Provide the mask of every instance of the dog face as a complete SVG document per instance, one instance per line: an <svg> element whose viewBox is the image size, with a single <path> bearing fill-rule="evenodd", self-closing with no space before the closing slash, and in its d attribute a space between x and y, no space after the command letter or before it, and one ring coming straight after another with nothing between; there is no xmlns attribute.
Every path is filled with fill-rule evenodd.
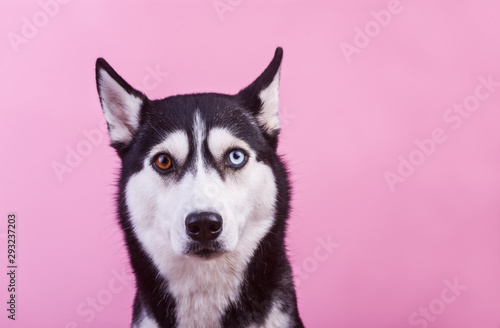
<svg viewBox="0 0 500 328"><path fill-rule="evenodd" d="M174 96L159 100L151 100L125 82L103 59L98 59L96 67L98 90L102 106L108 125L112 145L117 151L122 161L120 188L125 200L125 207L129 220L126 224L143 244L148 253L159 266L174 257L195 260L203 260L215 258L236 252L251 252L273 224L277 194L274 165L277 161L276 149L279 130L278 103L279 70L283 51L278 47L271 63L255 81L236 95L227 95L210 93Z"/></svg>

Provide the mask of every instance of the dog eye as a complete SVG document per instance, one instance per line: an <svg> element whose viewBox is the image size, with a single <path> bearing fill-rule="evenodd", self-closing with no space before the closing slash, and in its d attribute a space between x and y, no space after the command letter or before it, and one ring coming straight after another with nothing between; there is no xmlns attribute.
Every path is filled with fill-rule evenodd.
<svg viewBox="0 0 500 328"><path fill-rule="evenodd" d="M228 161L230 165L237 168L241 167L245 164L247 157L243 151L239 149L235 149L230 152L228 156Z"/></svg>
<svg viewBox="0 0 500 328"><path fill-rule="evenodd" d="M172 160L168 155L164 154L161 154L157 156L154 162L154 166L160 173L164 173L172 167Z"/></svg>

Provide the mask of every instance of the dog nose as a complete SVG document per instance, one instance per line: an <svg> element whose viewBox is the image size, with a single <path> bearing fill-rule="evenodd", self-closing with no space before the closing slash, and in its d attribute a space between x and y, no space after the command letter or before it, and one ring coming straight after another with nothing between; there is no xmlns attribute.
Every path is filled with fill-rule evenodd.
<svg viewBox="0 0 500 328"><path fill-rule="evenodd" d="M193 213L188 215L185 222L186 226L187 233L193 240L201 242L207 242L216 239L220 234L222 230L222 218L219 214L211 212L202 212L200 213Z"/></svg>

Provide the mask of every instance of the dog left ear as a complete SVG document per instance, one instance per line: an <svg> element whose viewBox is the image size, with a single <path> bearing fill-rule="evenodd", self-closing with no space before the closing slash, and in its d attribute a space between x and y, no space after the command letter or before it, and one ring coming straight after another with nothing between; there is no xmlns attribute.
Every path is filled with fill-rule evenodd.
<svg viewBox="0 0 500 328"><path fill-rule="evenodd" d="M278 47L275 52L274 57L271 62L261 75L251 84L247 87L239 92L237 96L245 107L249 109L256 119L261 129L270 142L276 146L277 142L277 136L280 130L280 122L278 112L278 100L280 73L280 67L283 55L282 47Z"/></svg>

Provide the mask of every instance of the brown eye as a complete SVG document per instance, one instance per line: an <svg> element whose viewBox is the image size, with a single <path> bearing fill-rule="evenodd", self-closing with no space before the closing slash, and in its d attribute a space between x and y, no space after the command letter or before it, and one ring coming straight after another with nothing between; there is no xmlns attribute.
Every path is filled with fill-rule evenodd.
<svg viewBox="0 0 500 328"><path fill-rule="evenodd" d="M164 154L158 155L155 161L154 164L157 169L161 171L165 171L171 168L172 166L172 161L170 157Z"/></svg>

